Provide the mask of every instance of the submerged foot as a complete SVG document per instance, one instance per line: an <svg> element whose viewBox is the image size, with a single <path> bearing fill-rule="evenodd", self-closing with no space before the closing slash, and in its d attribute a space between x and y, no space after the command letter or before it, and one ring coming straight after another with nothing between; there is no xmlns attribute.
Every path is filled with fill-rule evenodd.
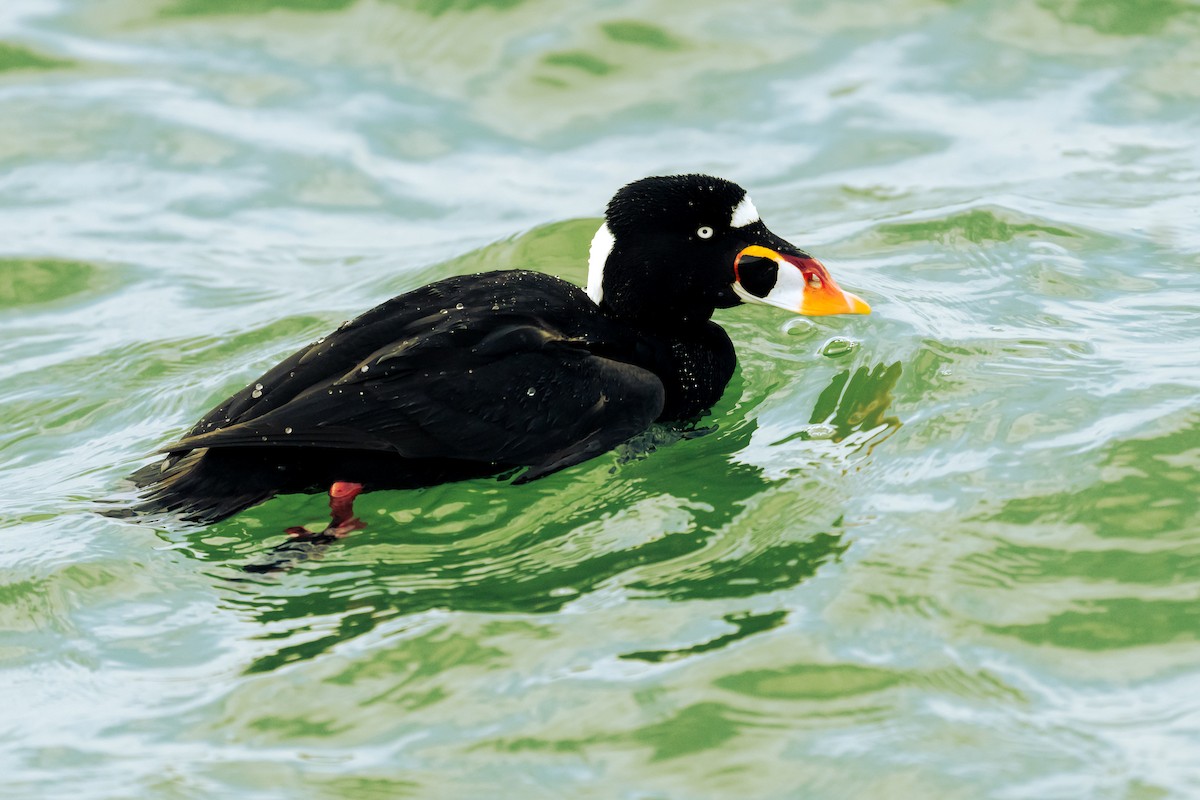
<svg viewBox="0 0 1200 800"><path fill-rule="evenodd" d="M329 489L329 501L331 517L330 523L323 530L315 532L303 527L295 526L286 529L289 540L273 548L268 560L248 565L243 568L245 572L262 573L285 571L300 562L320 556L329 545L354 531L366 528L366 523L354 516L353 501L364 489L360 483L337 481Z"/></svg>
<svg viewBox="0 0 1200 800"><path fill-rule="evenodd" d="M331 515L331 521L323 533L339 538L359 529L366 527L366 523L354 516L353 505L354 500L363 490L363 484L339 481L332 484L329 492Z"/></svg>

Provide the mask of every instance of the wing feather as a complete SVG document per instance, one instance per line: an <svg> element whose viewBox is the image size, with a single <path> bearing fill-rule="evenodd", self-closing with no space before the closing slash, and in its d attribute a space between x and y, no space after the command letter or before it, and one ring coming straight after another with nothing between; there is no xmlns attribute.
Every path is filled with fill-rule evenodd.
<svg viewBox="0 0 1200 800"><path fill-rule="evenodd" d="M504 324L468 328L439 322L419 335L390 341L363 357L341 360L340 369L318 383L223 426L197 430L163 450L175 453L201 448L252 447L299 447L393 451L407 458L446 458L534 467L526 479L548 474L607 450L647 427L662 410L664 390L658 378L646 369L594 353L588 337L567 335L542 321L515 318ZM272 371L278 373L303 360L304 350ZM260 382L266 395L270 373Z"/></svg>

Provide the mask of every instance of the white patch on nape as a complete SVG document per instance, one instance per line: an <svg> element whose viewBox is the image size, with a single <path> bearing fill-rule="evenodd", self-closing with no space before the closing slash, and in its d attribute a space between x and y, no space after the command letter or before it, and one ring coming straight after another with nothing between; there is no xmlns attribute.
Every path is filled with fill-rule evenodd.
<svg viewBox="0 0 1200 800"><path fill-rule="evenodd" d="M591 242L589 254L586 294L599 306L603 296L603 272L608 258L614 247L615 239L606 222L598 229Z"/></svg>
<svg viewBox="0 0 1200 800"><path fill-rule="evenodd" d="M731 227L737 228L746 226L760 221L760 216L748 193L733 210L730 223Z"/></svg>

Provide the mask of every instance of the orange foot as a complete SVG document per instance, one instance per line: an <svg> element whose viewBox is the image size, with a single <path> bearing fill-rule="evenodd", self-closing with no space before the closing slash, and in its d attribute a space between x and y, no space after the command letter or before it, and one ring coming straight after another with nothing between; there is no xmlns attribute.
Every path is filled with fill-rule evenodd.
<svg viewBox="0 0 1200 800"><path fill-rule="evenodd" d="M338 481L333 483L329 491L331 515L331 521L324 533L340 538L345 536L352 532L366 527L366 523L354 516L353 505L354 499L364 490L362 484L351 482Z"/></svg>
<svg viewBox="0 0 1200 800"><path fill-rule="evenodd" d="M338 481L333 483L329 491L329 502L331 513L331 520L325 529L318 532L311 531L304 527L298 526L289 527L285 531L294 541L328 541L346 536L352 532L366 527L366 523L354 516L353 505L354 499L364 490L360 483Z"/></svg>

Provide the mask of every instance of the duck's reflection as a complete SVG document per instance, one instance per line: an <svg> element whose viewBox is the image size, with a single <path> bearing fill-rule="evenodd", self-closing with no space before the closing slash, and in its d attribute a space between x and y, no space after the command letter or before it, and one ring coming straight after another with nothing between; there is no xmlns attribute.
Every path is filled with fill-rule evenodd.
<svg viewBox="0 0 1200 800"><path fill-rule="evenodd" d="M555 613L574 600L616 580L634 594L678 601L734 601L795 586L846 550L836 496L787 513L786 531L773 522L745 523L747 509L762 509L781 486L758 465L739 462L759 426L753 415L733 420L725 409L723 423L712 429L693 429L656 441L649 458L617 453L562 478L515 487L481 479L427 490L364 494L358 512L371 526L327 543L273 575L248 575L241 568L263 546L263 533L314 509L316 498L280 498L254 512L187 537L197 556L235 568L241 579L223 575L230 604L275 630L281 647L249 668L257 672L319 655L339 643L372 630L382 620L438 609L490 613ZM841 372L820 395L809 419L830 426L835 442L866 434L872 439L901 424L888 410L902 367L897 363ZM696 650L716 649L781 623L773 618L765 627L754 620ZM631 654L634 659L668 659L689 654L687 648ZM341 621L313 638L311 621L332 615ZM303 573L303 591L289 572Z"/></svg>
<svg viewBox="0 0 1200 800"><path fill-rule="evenodd" d="M902 363L897 361L888 366L880 362L872 367L862 366L852 372L848 369L837 374L818 398L809 421L812 425L818 424L828 426L832 429L831 441L840 442L858 432L870 432L873 446L896 430L902 424L897 416L888 414L893 400L892 393L902 373Z"/></svg>

